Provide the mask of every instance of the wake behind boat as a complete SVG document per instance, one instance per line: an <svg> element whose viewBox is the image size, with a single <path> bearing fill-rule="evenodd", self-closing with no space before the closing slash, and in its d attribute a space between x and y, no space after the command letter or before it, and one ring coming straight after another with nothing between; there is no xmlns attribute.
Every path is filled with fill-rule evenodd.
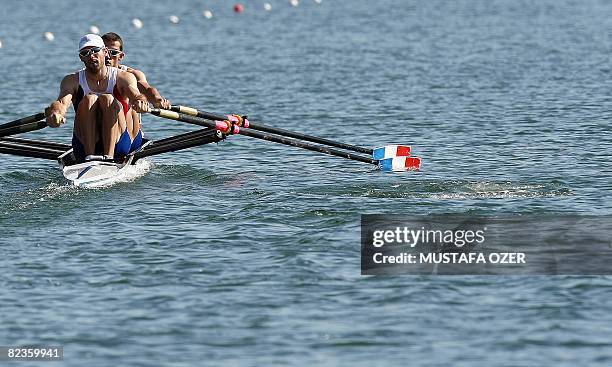
<svg viewBox="0 0 612 367"><path fill-rule="evenodd" d="M57 161L66 179L74 186L99 186L114 180L141 159L149 156L181 150L224 140L229 135L242 135L317 152L371 164L383 171L404 171L421 169L421 158L411 156L411 147L404 145L389 145L377 148L366 148L268 126L258 123L250 123L246 116L234 115L220 115L183 106L172 106L171 110L152 109L150 114L165 118L202 126L202 129L154 141L145 139L142 146L121 159L97 159L84 162L77 160L71 145L49 141L18 138L10 136L46 128L45 113L40 113L0 125L0 153L26 157Z"/></svg>

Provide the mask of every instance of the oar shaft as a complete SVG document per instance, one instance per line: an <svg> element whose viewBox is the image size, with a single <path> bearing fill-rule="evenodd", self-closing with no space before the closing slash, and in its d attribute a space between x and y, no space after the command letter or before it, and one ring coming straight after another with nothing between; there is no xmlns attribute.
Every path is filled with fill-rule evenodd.
<svg viewBox="0 0 612 367"><path fill-rule="evenodd" d="M35 122L31 122L24 124L14 126L5 128L0 128L0 138L11 135L19 134L33 131L41 129L46 127L47 125L45 120Z"/></svg>
<svg viewBox="0 0 612 367"><path fill-rule="evenodd" d="M249 121L249 125L248 128L255 130L262 131L288 137L330 146L371 155L374 151L370 148L362 147L335 141L310 135L294 132L287 130ZM172 106L171 110L177 112L206 119L221 121L227 120L227 116L220 115L207 112L184 106Z"/></svg>
<svg viewBox="0 0 612 367"><path fill-rule="evenodd" d="M57 160L62 153L57 154L56 152L44 152L33 149L27 148L21 148L6 146L0 144L0 153L19 156L38 158L53 160Z"/></svg>
<svg viewBox="0 0 612 367"><path fill-rule="evenodd" d="M41 120L45 119L45 114L41 112L33 115L22 118L0 125L0 130L3 130L7 128L13 127L40 121Z"/></svg>
<svg viewBox="0 0 612 367"><path fill-rule="evenodd" d="M288 130L267 126L259 123L249 122L249 128L256 130L280 135L321 144L335 147L347 150L368 154L372 155L372 149L353 145L322 138L300 133L294 132Z"/></svg>
<svg viewBox="0 0 612 367"><path fill-rule="evenodd" d="M0 147L7 148L11 148L23 150L30 150L35 152L39 152L52 154L56 154L56 157L60 155L65 152L65 150L59 149L43 146L38 146L27 144L11 142L4 141L0 141Z"/></svg>
<svg viewBox="0 0 612 367"><path fill-rule="evenodd" d="M236 129L238 134L291 146L349 159L371 164L378 165L378 161L371 158L338 150L332 148L324 147L304 142L291 138L268 134L243 127ZM189 123L201 126L217 129L217 122L206 120L200 117L191 116L181 113L166 110L154 109L150 112L158 116L166 118Z"/></svg>
<svg viewBox="0 0 612 367"><path fill-rule="evenodd" d="M328 147L316 145L295 139L258 131L246 128L240 128L239 134L286 145L302 148L308 150L358 161L371 164L377 165L378 161L372 159L367 157Z"/></svg>
<svg viewBox="0 0 612 367"><path fill-rule="evenodd" d="M5 142L24 144L40 147L44 147L59 150L66 151L72 148L72 146L67 144L52 142L40 140L35 140L19 138L11 137L5 137L0 139L0 143Z"/></svg>

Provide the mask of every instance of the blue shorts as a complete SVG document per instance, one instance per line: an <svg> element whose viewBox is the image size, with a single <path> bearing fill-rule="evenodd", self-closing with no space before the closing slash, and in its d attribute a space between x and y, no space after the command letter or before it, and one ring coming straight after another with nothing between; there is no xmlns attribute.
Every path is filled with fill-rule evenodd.
<svg viewBox="0 0 612 367"><path fill-rule="evenodd" d="M121 135L119 141L115 144L114 155L115 158L120 158L124 157L132 151L133 144L130 138L127 128ZM73 152L75 156L78 161L83 161L85 158L85 153L84 146L77 137L73 134L72 144ZM99 155L104 154L101 139L96 144L94 154ZM142 135L140 131L134 142L140 137L140 145L142 145Z"/></svg>
<svg viewBox="0 0 612 367"><path fill-rule="evenodd" d="M131 144L130 150L129 151L130 153L136 150L140 149L143 143L143 134L141 129L135 137Z"/></svg>

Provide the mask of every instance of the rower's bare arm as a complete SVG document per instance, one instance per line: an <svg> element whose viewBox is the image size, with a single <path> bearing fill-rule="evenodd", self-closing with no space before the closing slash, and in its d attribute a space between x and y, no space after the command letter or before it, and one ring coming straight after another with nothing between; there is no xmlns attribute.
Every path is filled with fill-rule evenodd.
<svg viewBox="0 0 612 367"><path fill-rule="evenodd" d="M139 113L146 112L150 112L149 103L145 95L141 94L138 88L137 83L136 77L132 73L124 72L120 72L118 75L118 80L121 93L129 98L131 106L135 111Z"/></svg>
<svg viewBox="0 0 612 367"><path fill-rule="evenodd" d="M53 127L58 127L65 123L66 113L72 101L72 99L76 89L76 84L78 81L75 74L71 74L64 77L60 85L60 92L58 98L50 104L50 106L45 109L46 121L48 126Z"/></svg>
<svg viewBox="0 0 612 367"><path fill-rule="evenodd" d="M170 101L163 97L161 95L157 89L149 84L144 73L142 71L135 69L130 69L130 72L136 77L139 91L146 96L149 102L151 102L156 108L160 108L169 109L171 105Z"/></svg>

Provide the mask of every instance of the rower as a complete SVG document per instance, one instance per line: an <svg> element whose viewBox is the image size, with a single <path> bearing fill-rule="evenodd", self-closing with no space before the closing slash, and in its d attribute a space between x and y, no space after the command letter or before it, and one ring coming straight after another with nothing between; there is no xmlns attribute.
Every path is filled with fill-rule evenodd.
<svg viewBox="0 0 612 367"><path fill-rule="evenodd" d="M170 109L171 103L166 98L162 97L158 90L149 84L145 74L140 70L123 65L121 63L125 56L124 49L124 43L121 37L117 34L113 32L109 32L101 36L104 42L108 52L106 64L118 68L134 75L137 81L138 90L147 98L147 100L157 108ZM143 137L141 115L132 109L126 117L127 128L133 142L130 152L140 148Z"/></svg>
<svg viewBox="0 0 612 367"><path fill-rule="evenodd" d="M137 81L134 75L115 67L107 66L105 62L107 51L101 36L93 34L86 34L79 40L79 58L84 63L84 68L74 73L66 75L61 82L59 96L45 111L47 124L52 127L58 127L65 122L66 112L72 102L76 114L74 124L72 144L75 157L80 161L94 159L94 155L103 155L107 158L120 159L129 153L132 144L132 140L127 129L126 117L132 108L137 112L149 112L149 104L146 97L138 90Z"/></svg>

